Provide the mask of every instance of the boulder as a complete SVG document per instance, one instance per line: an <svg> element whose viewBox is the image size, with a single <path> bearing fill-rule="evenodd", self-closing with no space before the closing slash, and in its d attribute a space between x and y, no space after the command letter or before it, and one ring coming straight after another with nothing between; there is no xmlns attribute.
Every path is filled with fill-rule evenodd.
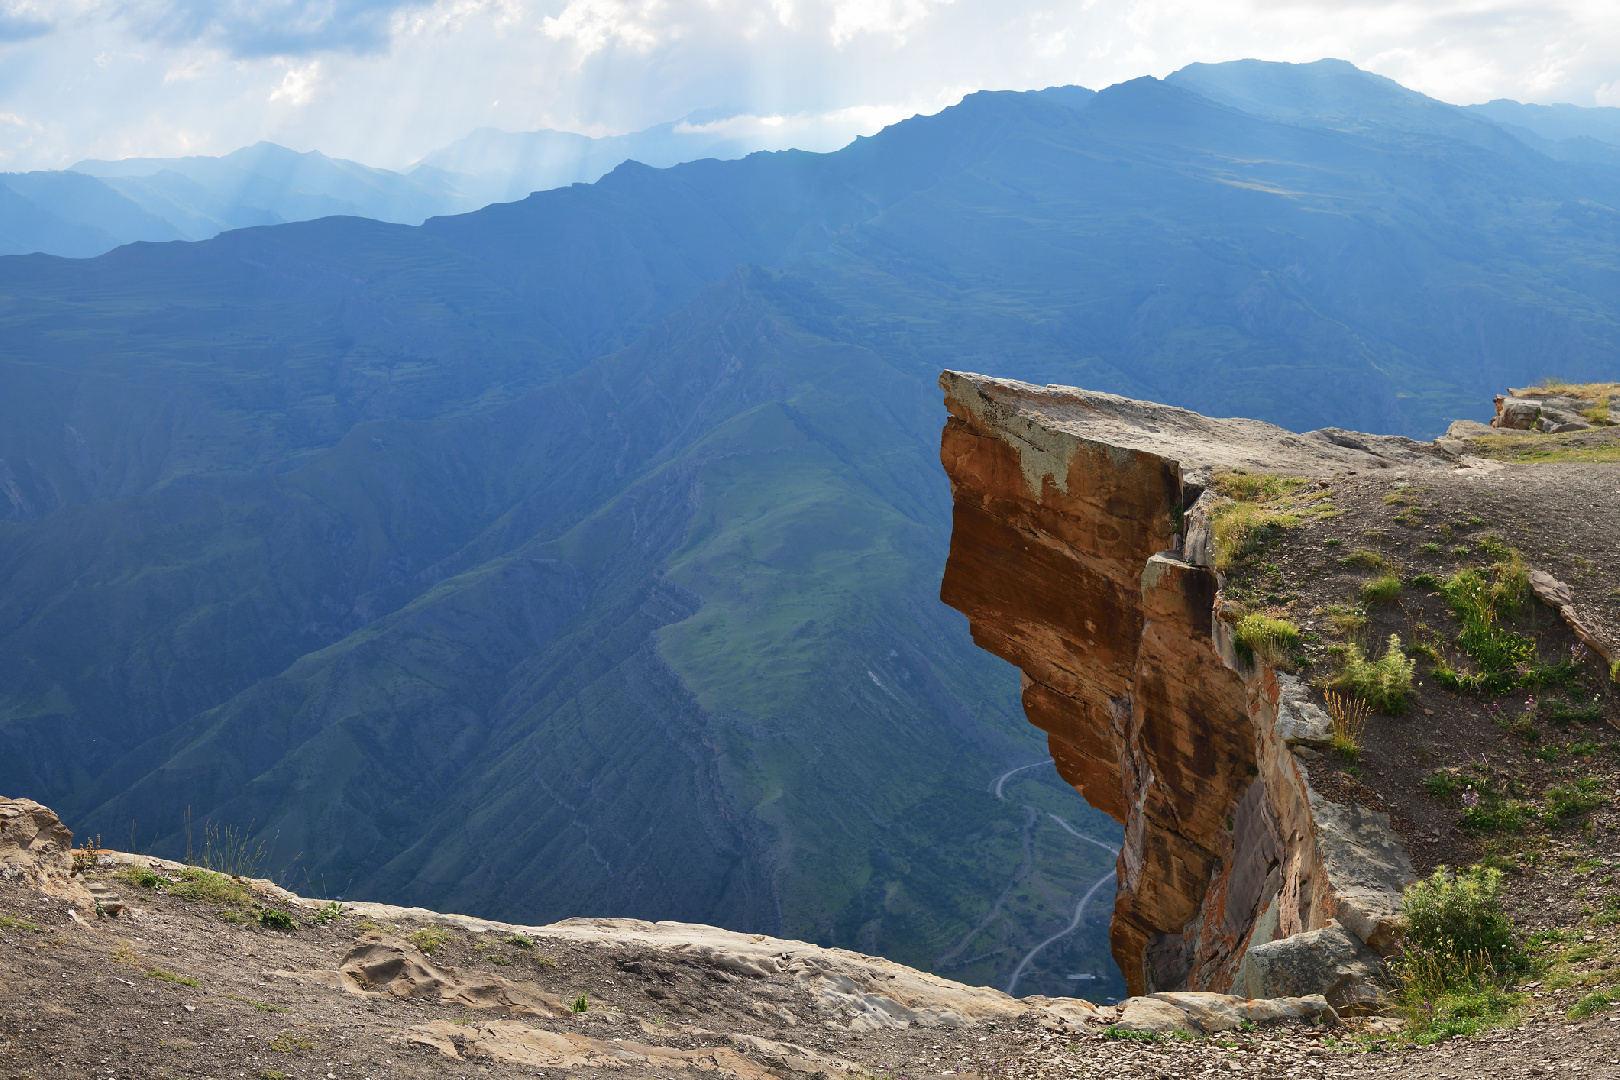
<svg viewBox="0 0 1620 1080"><path fill-rule="evenodd" d="M1171 1004L1186 1014L1194 1031L1207 1034L1240 1029L1244 1026L1290 1019L1314 1020L1320 1022L1336 1022L1338 1016L1325 998L1319 995L1258 1000L1246 999L1229 995L1203 992L1165 992L1151 995L1155 999Z"/></svg>
<svg viewBox="0 0 1620 1080"><path fill-rule="evenodd" d="M1589 404L1576 399L1552 395L1525 396L1509 395L1495 398L1497 413L1491 425L1499 429L1531 430L1554 434L1589 429L1593 426L1581 412Z"/></svg>
<svg viewBox="0 0 1620 1080"><path fill-rule="evenodd" d="M1156 996L1132 997L1118 1005L1118 1018L1112 1026L1120 1030L1159 1034L1175 1031L1189 1032L1193 1029L1187 1013L1170 1002Z"/></svg>
<svg viewBox="0 0 1620 1080"><path fill-rule="evenodd" d="M1108 1024L1122 1030L1161 1034L1172 1032L1191 1034L1209 1034L1240 1029L1246 1026L1293 1019L1336 1025L1340 1017L1326 999L1320 995L1254 1000L1223 994L1204 992L1161 992L1146 996L1129 998L1117 1005L1096 1010L1097 1016L1090 1022Z"/></svg>
<svg viewBox="0 0 1620 1080"><path fill-rule="evenodd" d="M1490 426L1501 429L1518 430L1531 430L1540 415L1541 407L1539 402L1515 397L1499 396L1495 399L1496 415Z"/></svg>
<svg viewBox="0 0 1620 1080"><path fill-rule="evenodd" d="M1326 747L1332 743L1332 720L1325 710L1310 700L1307 686L1296 676L1278 673L1276 677L1279 689L1279 696L1275 729L1277 737L1292 747Z"/></svg>
<svg viewBox="0 0 1620 1080"><path fill-rule="evenodd" d="M32 800L0 798L0 877L24 879L47 894L63 897L90 907L94 901L75 876L72 852L72 833L60 821L54 811Z"/></svg>
<svg viewBox="0 0 1620 1080"><path fill-rule="evenodd" d="M1341 1015L1368 1015L1380 1012L1387 1006L1382 989L1382 958L1355 936L1340 926L1331 924L1325 928L1251 946L1246 953L1238 975L1248 996L1255 999L1270 998L1321 996Z"/></svg>
<svg viewBox="0 0 1620 1080"><path fill-rule="evenodd" d="M1389 815L1355 804L1336 804L1307 789L1317 833L1318 852L1336 901L1334 913L1339 923L1380 954L1389 956L1403 930L1402 899L1404 888L1415 880L1410 857L1390 827Z"/></svg>

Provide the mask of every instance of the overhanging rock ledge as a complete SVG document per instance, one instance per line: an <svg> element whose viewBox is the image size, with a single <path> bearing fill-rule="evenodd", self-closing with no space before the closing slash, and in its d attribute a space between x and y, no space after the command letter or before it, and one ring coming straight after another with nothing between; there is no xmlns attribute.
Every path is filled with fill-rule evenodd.
<svg viewBox="0 0 1620 1080"><path fill-rule="evenodd" d="M1294 677L1237 660L1221 603L1208 524L1210 478L1223 468L1321 478L1352 471L1437 469L1453 464L1443 452L1412 440L1327 429L1301 435L1255 420L1210 418L1182 409L1069 387L1046 387L947 370L940 379L949 413L940 450L954 498L952 541L941 598L968 616L976 643L1022 669L1025 714L1047 734L1059 771L1090 802L1126 826L1110 945L1133 994L1188 990L1267 996L1322 992L1343 1012L1377 1008L1371 977L1398 930L1399 890L1412 879L1411 860L1381 812L1323 800L1291 746L1326 740L1327 719Z"/></svg>

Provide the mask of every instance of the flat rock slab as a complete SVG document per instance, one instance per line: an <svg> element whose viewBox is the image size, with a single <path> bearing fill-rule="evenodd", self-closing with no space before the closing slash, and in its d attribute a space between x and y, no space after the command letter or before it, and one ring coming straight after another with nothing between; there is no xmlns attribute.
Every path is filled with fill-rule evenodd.
<svg viewBox="0 0 1620 1080"><path fill-rule="evenodd" d="M1037 492L1047 475L1062 488L1066 478L1064 467L1075 440L1145 453L1179 463L1184 475L1228 468L1279 474L1324 476L1343 471L1394 468L1413 469L1450 467L1451 460L1432 445L1402 437L1373 435L1330 428L1301 434L1248 418L1211 418L1185 409L1067 386L1042 386L966 372L944 371L939 381L948 398L981 412L983 421L1017 439L1030 489Z"/></svg>

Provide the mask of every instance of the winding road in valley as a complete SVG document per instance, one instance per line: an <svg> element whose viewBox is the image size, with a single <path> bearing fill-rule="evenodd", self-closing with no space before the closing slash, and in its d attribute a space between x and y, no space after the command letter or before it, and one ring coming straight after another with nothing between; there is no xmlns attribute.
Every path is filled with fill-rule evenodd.
<svg viewBox="0 0 1620 1080"><path fill-rule="evenodd" d="M1023 956L1011 975L1005 992L1013 996L1017 985L1035 958L1044 948L1074 932L1082 922L1087 905L1099 889L1114 876L1115 871L1110 869L1098 878L1078 900L1073 915L1067 927L1037 944ZM959 953L999 912L1003 899L1027 869L1030 856L1026 854L1025 863L986 917L962 942L953 953ZM1117 856L1120 848L1082 833L1056 814L1048 812L1047 816L1067 832L1079 839L1102 848ZM989 787L998 799L1005 801L1004 783L1017 773L1050 763L1050 758L1008 770L994 779ZM1030 813L1029 825L1037 819L1038 811L1033 807L1025 807ZM1026 825L1025 835L1026 853L1029 846L1029 829Z"/></svg>

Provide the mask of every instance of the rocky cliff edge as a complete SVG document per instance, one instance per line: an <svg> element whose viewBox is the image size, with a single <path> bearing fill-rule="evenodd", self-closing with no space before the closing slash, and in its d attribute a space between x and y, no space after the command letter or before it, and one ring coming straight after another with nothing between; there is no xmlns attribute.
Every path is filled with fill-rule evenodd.
<svg viewBox="0 0 1620 1080"><path fill-rule="evenodd" d="M1458 461L1433 445L1331 429L1299 434L1253 420L1209 418L1181 409L1068 387L1045 387L948 370L940 379L949 413L940 452L954 495L953 534L941 599L969 616L975 642L1021 668L1026 715L1046 732L1059 772L1091 802L1125 825L1111 947L1133 994L1193 990L1252 996L1323 992L1344 1013L1380 1009L1375 975L1399 928L1400 891L1413 878L1410 856L1379 810L1331 802L1315 790L1294 745L1326 741L1329 720L1296 678L1238 657L1223 603L1210 526L1211 480L1221 470L1320 478L1376 470L1406 473L1458 468Z"/></svg>

